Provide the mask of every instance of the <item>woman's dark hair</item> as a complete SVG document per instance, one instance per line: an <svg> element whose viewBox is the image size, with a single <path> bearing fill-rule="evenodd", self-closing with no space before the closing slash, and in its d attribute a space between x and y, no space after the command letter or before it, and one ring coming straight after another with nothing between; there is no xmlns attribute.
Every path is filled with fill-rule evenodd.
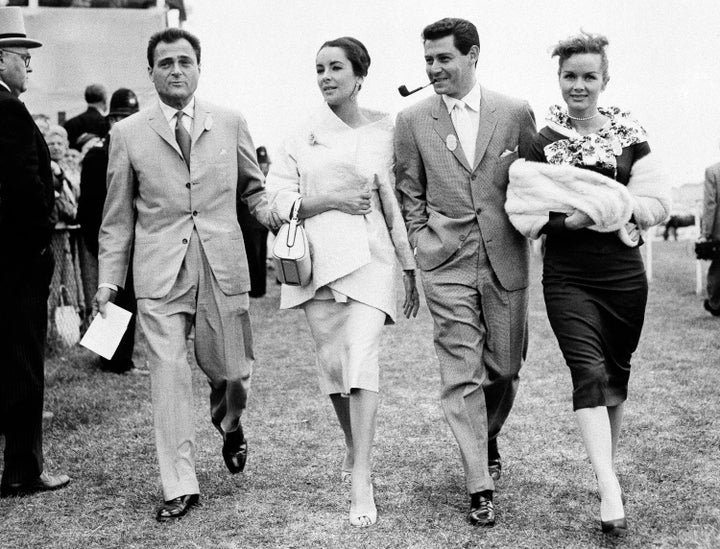
<svg viewBox="0 0 720 549"><path fill-rule="evenodd" d="M467 55L473 45L480 46L478 31L474 24L464 19L456 18L444 18L429 25L424 28L422 34L423 40L437 40L452 35L454 40L454 46L459 50L462 55Z"/></svg>
<svg viewBox="0 0 720 549"><path fill-rule="evenodd" d="M565 60L576 54L598 54L601 58L601 68L603 79L606 84L609 80L609 64L605 49L609 43L608 39L604 35L598 34L592 34L581 30L580 33L569 37L557 43L552 50L551 57L558 56L559 60L558 74Z"/></svg>
<svg viewBox="0 0 720 549"><path fill-rule="evenodd" d="M184 39L188 41L192 47L196 55L197 64L200 65L201 53L201 48L199 39L194 35L185 30L176 28L167 28L152 35L149 41L147 51L147 58L150 69L154 66L154 57L157 46L160 42L171 44L178 41Z"/></svg>
<svg viewBox="0 0 720 549"><path fill-rule="evenodd" d="M363 77L367 76L371 60L367 49L360 41L355 38L347 36L324 42L318 51L326 47L335 47L343 49L347 58L351 63L355 76Z"/></svg>

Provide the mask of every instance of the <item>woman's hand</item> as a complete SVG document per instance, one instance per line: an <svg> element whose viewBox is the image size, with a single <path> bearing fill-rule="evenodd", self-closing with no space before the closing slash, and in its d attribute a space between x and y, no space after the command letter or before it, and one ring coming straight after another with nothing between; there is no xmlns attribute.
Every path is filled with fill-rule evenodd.
<svg viewBox="0 0 720 549"><path fill-rule="evenodd" d="M419 310L419 294L416 285L415 272L411 270L403 272L403 281L405 292L405 299L403 305L403 312L406 318L416 317Z"/></svg>
<svg viewBox="0 0 720 549"><path fill-rule="evenodd" d="M588 215L583 212L579 210L575 210L574 212L565 218L564 223L565 228L569 230L577 230L588 227L594 224L594 221Z"/></svg>
<svg viewBox="0 0 720 549"><path fill-rule="evenodd" d="M635 244L639 243L641 233L638 227L634 222L631 221L625 224L625 229L631 242Z"/></svg>
<svg viewBox="0 0 720 549"><path fill-rule="evenodd" d="M371 200L372 194L367 188L359 190L348 187L349 188L340 189L333 193L333 201L334 209L353 215L367 215L372 211Z"/></svg>

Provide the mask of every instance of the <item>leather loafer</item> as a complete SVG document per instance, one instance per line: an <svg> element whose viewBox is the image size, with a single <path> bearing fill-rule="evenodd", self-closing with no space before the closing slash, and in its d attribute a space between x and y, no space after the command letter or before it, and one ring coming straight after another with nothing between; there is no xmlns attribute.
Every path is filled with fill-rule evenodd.
<svg viewBox="0 0 720 549"><path fill-rule="evenodd" d="M627 535L627 530L628 530L626 517L621 517L623 518L606 521L601 521L601 527L603 534L613 537L623 537Z"/></svg>
<svg viewBox="0 0 720 549"><path fill-rule="evenodd" d="M66 475L53 475L43 472L39 477L27 483L11 483L3 484L0 488L0 497L8 497L29 495L34 493L57 490L62 488L69 484L71 479Z"/></svg>
<svg viewBox="0 0 720 549"><path fill-rule="evenodd" d="M223 458L227 467L231 474L236 474L244 470L247 458L248 446L241 426L236 431L225 433L222 451Z"/></svg>
<svg viewBox="0 0 720 549"><path fill-rule="evenodd" d="M493 527L495 524L495 514L493 501L486 497L480 495L477 503L471 502L471 508L467 516L469 523L475 526L486 527Z"/></svg>
<svg viewBox="0 0 720 549"><path fill-rule="evenodd" d="M709 300L705 299L703 302L703 306L705 310L709 312L714 316L720 316L720 309L713 308L710 304Z"/></svg>
<svg viewBox="0 0 720 549"><path fill-rule="evenodd" d="M496 482L500 479L502 471L501 459L499 457L495 459L488 459L488 471L491 478Z"/></svg>
<svg viewBox="0 0 720 549"><path fill-rule="evenodd" d="M199 502L199 494L188 494L165 502L158 510L156 516L157 521L162 522L166 522L179 519L187 514L189 510Z"/></svg>

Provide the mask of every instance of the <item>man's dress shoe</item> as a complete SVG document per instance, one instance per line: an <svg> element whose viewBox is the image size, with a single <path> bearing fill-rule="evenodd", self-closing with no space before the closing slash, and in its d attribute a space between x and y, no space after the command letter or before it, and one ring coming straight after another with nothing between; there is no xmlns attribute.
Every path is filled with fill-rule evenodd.
<svg viewBox="0 0 720 549"><path fill-rule="evenodd" d="M29 495L35 493L56 490L64 487L72 480L68 476L63 474L59 475L53 475L43 472L38 478L26 483L11 483L3 484L0 488L0 497L7 497Z"/></svg>
<svg viewBox="0 0 720 549"><path fill-rule="evenodd" d="M181 496L165 502L157 511L156 518L159 522L165 522L178 519L186 515L190 508L198 504L199 500L199 494L189 494L187 495Z"/></svg>
<svg viewBox="0 0 720 549"><path fill-rule="evenodd" d="M714 316L720 316L720 309L717 309L711 306L709 301L710 300L706 299L703 302L703 306L705 310L709 312Z"/></svg>
<svg viewBox="0 0 720 549"><path fill-rule="evenodd" d="M247 458L248 446L241 427L239 427L236 431L225 433L222 454L226 465L231 474L236 474L243 471L246 463Z"/></svg>
<svg viewBox="0 0 720 549"><path fill-rule="evenodd" d="M471 498L471 508L467 516L468 521L474 526L491 527L495 525L495 514L493 502L490 498L480 495L473 494Z"/></svg>

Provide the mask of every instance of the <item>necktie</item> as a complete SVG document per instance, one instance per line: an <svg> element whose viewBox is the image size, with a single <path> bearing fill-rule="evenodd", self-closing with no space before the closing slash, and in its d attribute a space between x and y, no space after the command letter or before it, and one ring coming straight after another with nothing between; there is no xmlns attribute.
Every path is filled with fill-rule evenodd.
<svg viewBox="0 0 720 549"><path fill-rule="evenodd" d="M459 141L469 165L474 167L475 147L475 142L477 135L477 130L473 128L473 124L468 112L465 102L456 102L451 112L451 119L458 135Z"/></svg>
<svg viewBox="0 0 720 549"><path fill-rule="evenodd" d="M182 122L183 116L186 114L182 111L178 111L176 114L177 122L176 120L175 136L183 155L185 161L189 169L190 163L191 136Z"/></svg>

